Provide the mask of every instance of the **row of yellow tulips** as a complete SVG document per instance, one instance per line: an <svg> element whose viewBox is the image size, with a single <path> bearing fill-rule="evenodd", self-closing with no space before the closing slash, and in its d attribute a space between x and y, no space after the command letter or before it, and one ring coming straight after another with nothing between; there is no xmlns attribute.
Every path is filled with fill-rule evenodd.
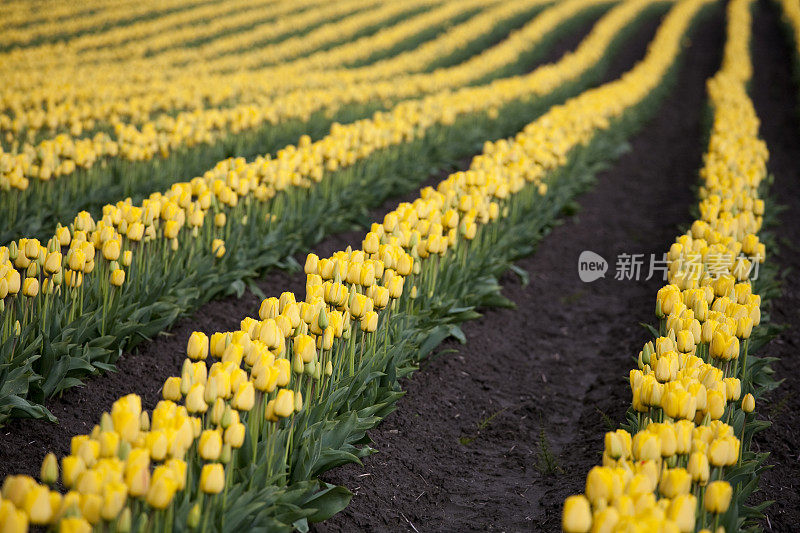
<svg viewBox="0 0 800 533"><path fill-rule="evenodd" d="M481 2L467 2L464 6L433 0L416 0L407 4L387 3L366 11L375 3L362 0L348 0L318 9L307 9L296 14L259 24L248 30L248 18L232 23L233 28L209 28L208 41L195 46L182 45L182 41L192 38L192 31L179 29L154 35L126 46L137 48L153 46L156 50L168 44L166 49L144 58L138 58L123 46L103 52L107 57L89 57L77 56L71 61L49 65L23 55L25 51L10 54L5 69L9 76L9 84L4 90L4 99L17 110L35 112L43 107L38 102L49 102L49 123L41 123L41 116L17 112L14 124L6 124L13 130L51 128L53 122L64 118L65 111L80 110L87 104L95 108L100 101L106 105L105 114L93 110L94 116L70 124L81 125L90 120L107 121L111 112L126 115L124 100L136 96L140 100L155 99L157 91L172 81L176 84L200 76L208 77L209 73L239 71L290 60L321 48L343 42L368 28L387 24L400 17L428 7L433 9L400 25L411 35L429 26L439 24L461 13L467 13ZM393 43L382 37L384 29L373 35L372 48L362 49L361 54L369 54ZM320 25L324 21L337 18L341 20ZM160 109L157 100L153 107ZM39 94L25 94L32 90ZM274 41L264 46L263 41ZM168 109L161 101L161 108ZM486 0L481 5L492 3Z"/></svg>
<svg viewBox="0 0 800 533"><path fill-rule="evenodd" d="M292 251L292 242L307 246L331 219L340 219L349 200L337 187L349 184L350 196L379 199L392 179L391 171L380 169L381 177L371 184L369 194L354 190L353 166L388 159L405 145L426 149L456 124L473 120L507 132L509 119L497 116L500 108L512 107L531 113L548 93L547 101L556 101L601 72L614 42L643 11L659 3L648 0L633 0L608 13L576 51L557 63L539 68L529 77L511 79L496 86L449 95L444 99L413 103L368 120L333 128L330 134L314 144L305 136L299 145L282 149L275 160L268 156L248 164L243 158L223 160L201 177L175 185L164 194L153 193L140 206L128 201L106 205L100 221L83 212L46 240L24 239L0 250L4 280L0 281L0 292L6 300L0 332L7 341L0 349L16 371L20 397L47 398L87 371L114 361L113 348L127 345L131 334L151 335L174 319L173 311L183 313L207 300L193 296L186 280L192 279L209 298L224 291L228 284L214 281L214 272L229 283L251 278L250 269L260 270L279 263ZM73 345L76 341L64 337L68 331L93 332L95 327L106 345L94 346L92 355ZM327 212L326 220L309 224L296 214L312 207ZM8 403L0 396L0 422L8 415ZM273 243L284 229L290 234L286 245ZM38 405L29 416L46 416ZM176 280L183 268L192 274ZM123 313L126 308L136 313L132 318ZM463 138L477 138L474 130ZM31 359L41 349L42 359ZM327 213L328 202L337 208Z"/></svg>
<svg viewBox="0 0 800 533"><path fill-rule="evenodd" d="M217 241L227 233L226 224L242 224L241 220L227 218L225 210L250 202L265 202L290 187L310 187L323 181L325 174L349 166L376 152L420 137L435 124L450 124L460 115L495 109L510 101L526 97L543 95L580 76L600 59L620 31L656 0L629 0L605 16L575 51L556 63L544 66L525 76L500 80L486 86L463 89L454 93L447 92L423 100L403 102L387 113L379 112L372 118L345 125L335 125L327 136L315 142L304 136L297 146L290 145L278 152L276 158L260 157L249 163L242 159L220 161L214 168L189 182L179 182L163 193L152 193L139 207L124 201L104 206L102 219L97 221L87 212L80 212L69 225L60 227L45 246L36 239L20 239L0 249L0 295L35 297L41 284L45 296L66 280L68 287L80 287L84 275L107 274L128 266L134 261L133 252L140 242L166 242L175 249L196 239L210 218L218 230L201 232L209 238L209 244L222 255ZM592 4L597 0L572 0L566 4L572 9ZM556 7L565 18L573 13ZM552 21L547 12L541 16L548 22ZM103 266L96 271L95 264Z"/></svg>
<svg viewBox="0 0 800 533"><path fill-rule="evenodd" d="M164 12L168 13L175 10L188 9L207 3L207 0L174 0L137 2L133 0L123 0L112 4L100 1L89 1L78 4L65 4L50 0L41 4L49 4L32 13L30 3L23 1L13 1L4 3L0 8L0 27L4 30L0 40L0 47L12 47L33 46L37 42L44 39L68 38L98 28L120 25L129 20L145 16L153 16Z"/></svg>
<svg viewBox="0 0 800 533"><path fill-rule="evenodd" d="M132 162L167 155L178 148L216 142L223 136L297 118L305 118L322 108L334 112L343 105L362 102L378 93L363 94L364 89L337 88L308 95L300 91L274 99L267 94L277 79L304 77L308 70L325 68L366 58L382 50L390 50L417 33L497 0L473 0L450 3L382 30L376 34L317 53L292 63L292 67L269 68L246 74L201 74L198 69L214 70L217 63L246 68L247 57L261 57L254 62L275 61L343 39L368 25L394 18L407 11L431 4L435 0L415 0L410 3L390 3L380 9L358 14L342 22L328 24L309 33L249 52L233 53L212 61L198 57L188 62L193 73L167 66L124 64L121 70L137 77L128 84L118 73L94 65L68 74L64 80L45 67L26 71L25 80L18 88L10 81L2 98L12 106L12 115L0 115L0 126L11 139L17 134L34 135L41 128L68 126L70 130L37 142L18 139L22 144L7 153L0 152L0 189L26 189L30 178L45 181L91 167L100 159L119 157ZM405 64L419 68L436 57L416 55ZM170 72L170 77L151 80L145 79L145 73ZM349 0L329 7L341 10L348 2L360 6L365 0ZM192 48L178 48L190 57L198 52ZM10 80L21 78L19 68L9 76ZM93 135L81 135L99 126L103 128ZM249 83L237 83L235 78L247 78ZM44 73L47 79L31 79ZM308 15L316 15L320 10L311 10Z"/></svg>
<svg viewBox="0 0 800 533"><path fill-rule="evenodd" d="M294 31L302 31L316 21L301 14L318 5L319 0L304 0L294 3L278 3L274 0L261 0L250 2L239 0L229 0L221 3L203 4L174 12L125 25L112 27L105 31L87 33L58 43L48 43L38 46L13 51L7 55L12 67L16 64L26 65L32 71L45 69L57 71L66 67L55 62L46 52L58 51L68 64L79 64L83 67L88 67L93 63L125 62L144 57L152 57L174 48L216 37L230 31L239 31L252 26L268 25L274 31L273 40L293 31L277 20L283 16L296 23Z"/></svg>
<svg viewBox="0 0 800 533"><path fill-rule="evenodd" d="M229 131L237 132L257 127L265 122L278 122L293 117L307 119L310 114L322 107L330 110L349 103L366 103L379 99L393 99L413 97L421 93L435 92L423 105L430 107L457 99L471 105L476 100L476 90L466 89L452 95L449 90L511 65L567 21L596 6L606 4L607 0L572 0L547 10L510 38L456 67L437 70L429 75L423 74L381 83L362 83L335 89L299 90L262 106L240 106L225 110L210 110L200 113L184 113L175 118L164 118L162 132L152 128L121 130L121 138L128 138L129 144L122 147L127 157L135 159L149 158L158 153L166 154L181 144L197 142L213 142L215 137ZM67 173L75 168L74 151L66 140L66 144L53 143L48 145L52 153L47 158L48 164L28 165L29 159L21 156L12 163L8 161L8 187L27 188L29 183L26 174L51 177ZM560 74L541 69L532 76L523 76L485 86L483 92L508 92L505 86L517 85L515 95L533 85L536 93L544 93L560 82ZM577 76L589 63L584 60L590 48L586 46L578 57L569 57ZM106 145L100 142L100 150L114 153L121 148L117 142ZM87 147L87 166L98 156ZM461 38L461 31L448 32L447 37ZM540 0L532 0L528 6L539 4ZM600 47L592 53L602 53L605 49ZM604 40L606 44L613 33L608 33ZM411 53L414 58L422 59L419 54ZM433 54L428 54L427 60L433 60ZM0 184L5 179L0 174ZM390 112L395 113L399 106Z"/></svg>
<svg viewBox="0 0 800 533"><path fill-rule="evenodd" d="M659 336L645 345L638 357L638 368L631 371L632 411L637 415L630 429L606 433L603 466L594 467L587 476L585 494L568 498L564 504L563 529L570 533L586 533L590 531L709 531L739 531L738 493L748 480L742 468L743 452L747 452L746 418L755 408L752 371L748 366L748 342L761 317L761 297L753 292L752 278L757 271L751 261L764 262L765 247L758 237L764 214L764 201L757 192L766 175L767 146L758 138L758 119L745 89L752 73L749 51L752 0L733 0L728 7L727 37L722 68L708 83L708 93L713 113L713 124L701 176L699 217L685 234L679 236L668 252L670 284L658 291L656 310L660 323Z"/></svg>
<svg viewBox="0 0 800 533"><path fill-rule="evenodd" d="M167 379L163 388L164 398L150 416L134 394L119 399L90 434L73 438L70 455L62 459L60 476L56 457L48 456L41 467L43 484L60 479L70 490L65 496L25 476L12 476L3 483L0 522L8 531L25 531L29 523L57 525L64 531L86 531L97 528L171 530L174 523L213 530L224 529L225 519L214 513L233 513L233 495L241 495L252 470L235 467L258 459L269 472L269 479L287 481L295 469L305 464L291 442L318 425L306 415L318 412L360 372L372 374L381 367L371 367L389 347L387 336L392 315L404 320L435 300L437 291L447 289L439 270L451 261L456 267L467 263L472 254L490 254L497 235L492 226L510 217L527 218L531 212L521 213L520 198L546 197L550 191L546 181L568 162L573 151L581 149L639 105L662 84L676 62L686 30L708 0L683 0L667 15L643 60L618 80L586 92L540 117L512 139L487 143L468 171L454 173L435 188L424 188L416 201L401 204L365 235L361 250L344 250L324 259L310 254L306 261L306 298L300 302L292 292L262 301L257 318L244 319L238 331L207 336L198 332L190 337L181 376Z"/></svg>

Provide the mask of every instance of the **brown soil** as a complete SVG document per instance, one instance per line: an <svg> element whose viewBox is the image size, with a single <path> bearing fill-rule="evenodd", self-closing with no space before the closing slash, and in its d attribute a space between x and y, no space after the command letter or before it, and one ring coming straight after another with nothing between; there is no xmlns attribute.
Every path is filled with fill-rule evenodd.
<svg viewBox="0 0 800 533"><path fill-rule="evenodd" d="M773 425L754 439L754 447L759 451L771 453L768 463L773 467L762 475L757 501L776 500L766 511L767 518L762 524L766 531L797 532L800 522L800 394L800 375L797 371L797 356L800 343L797 333L800 322L800 279L796 276L800 265L800 190L800 166L796 160L800 151L800 121L797 113L800 88L792 83L790 75L792 52L779 24L777 9L774 2L762 1L755 12L753 50L756 60L751 90L758 115L761 120L761 136L766 142L770 152L769 169L775 178L771 194L787 209L780 214L778 225L778 253L769 259L779 265L783 273L782 294L771 304L770 315L774 323L786 326L782 333L766 347L766 354L780 359L772 364L776 379L785 381L756 407L759 414Z"/></svg>
<svg viewBox="0 0 800 533"><path fill-rule="evenodd" d="M350 465L329 472L324 480L349 487L356 494L347 509L315 528L319 531L559 531L561 503L568 494L582 492L587 470L599 462L603 433L623 420L629 400L627 374L648 333L636 323L652 317L656 292L662 281L614 281L615 259L618 253L663 254L676 234L676 225L687 222L704 144L705 81L719 66L723 24L720 11L698 28L674 89L651 122L631 141L632 150L599 176L597 185L580 199L581 211L544 239L535 254L517 264L530 273L531 283L524 287L512 275L504 278L504 294L518 304L516 309L488 310L481 319L465 324L466 347L450 341L403 385L407 393L396 411L370 434L379 453L365 460L363 466ZM587 284L577 278L578 255L584 250L596 251L611 263L606 278ZM643 52L656 24L644 25L617 63L616 72L625 71Z"/></svg>

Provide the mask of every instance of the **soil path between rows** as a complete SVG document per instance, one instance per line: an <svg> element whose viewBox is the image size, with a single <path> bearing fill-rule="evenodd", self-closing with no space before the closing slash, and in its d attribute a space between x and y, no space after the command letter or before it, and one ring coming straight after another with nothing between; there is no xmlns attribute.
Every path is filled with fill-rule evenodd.
<svg viewBox="0 0 800 533"><path fill-rule="evenodd" d="M758 451L771 453L768 463L773 467L764 473L760 482L760 492L755 495L756 501L776 500L766 511L766 519L762 524L765 530L779 532L797 532L800 522L800 375L797 369L797 358L800 341L797 334L800 321L800 222L800 118L798 114L799 87L792 82L791 71L793 54L780 23L776 3L761 0L754 14L754 36L752 46L754 57L754 74L751 91L761 125L760 134L767 144L770 154L768 166L775 179L771 192L777 202L786 208L780 214L777 227L769 230L778 233L778 253L766 259L779 265L783 276L781 296L773 302L769 311L772 322L786 327L779 336L768 344L764 351L766 355L779 359L772 364L776 379L785 381L756 406L759 416L771 422L772 426L755 438L754 446Z"/></svg>
<svg viewBox="0 0 800 533"><path fill-rule="evenodd" d="M652 320L656 291L664 282L661 274L648 281L614 280L618 254L645 254L643 277L647 277L650 253L660 259L677 234L677 226L690 221L689 211L705 145L706 111L705 81L719 67L724 25L721 10L697 28L673 89L653 119L631 141L631 150L598 176L598 183L579 199L580 211L545 237L536 253L517 264L531 274L527 287L510 275L503 279L505 295L518 304L516 309L487 310L482 318L464 325L467 345L450 342L402 387L408 392L395 412L370 434L378 453L366 459L363 466L351 465L331 471L323 479L349 487L355 494L349 507L315 529L319 532L350 531L560 531L561 504L567 495L583 492L586 472L600 461L604 433L622 423L629 401L628 372L648 333L637 323ZM578 278L577 259L583 250L595 251L610 263L606 278L585 284ZM614 67L619 74L642 56L656 25L644 25Z"/></svg>
<svg viewBox="0 0 800 533"><path fill-rule="evenodd" d="M260 299L248 291L240 300L235 297L221 298L204 305L190 317L178 321L172 329L150 342L142 343L134 354L125 353L117 363L117 371L89 379L83 386L66 391L61 397L48 400L45 404L60 422L55 424L40 420L18 419L0 429L0 480L11 474L38 475L42 459L51 450L59 456L69 453L70 440L73 435L89 433L100 418L121 395L133 392L141 395L144 408L153 408L160 398L160 390L167 377L178 375L184 358L187 340L192 332L198 330L210 334L217 331L236 330L243 318L257 314ZM305 275L275 270L256 282L267 296L277 296L288 290L303 295L305 288ZM556 42L540 61L529 66L531 70L540 64L557 60L566 52L574 49L590 30L593 24L587 21L580 28ZM364 234L363 228L328 237L311 250L322 256L327 256L350 245L359 246ZM418 189L390 199L372 212L372 219L378 220L401 201L411 201L418 196ZM423 185L435 185L456 167L430 177ZM468 159L456 163L458 168L463 168L470 163ZM295 258L303 264L304 256Z"/></svg>

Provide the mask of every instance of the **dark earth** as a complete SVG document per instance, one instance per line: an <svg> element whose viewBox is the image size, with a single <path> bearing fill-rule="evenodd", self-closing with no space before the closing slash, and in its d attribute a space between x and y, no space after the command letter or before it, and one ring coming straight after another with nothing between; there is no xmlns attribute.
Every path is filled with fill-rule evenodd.
<svg viewBox="0 0 800 533"><path fill-rule="evenodd" d="M603 433L622 422L629 399L627 373L648 333L637 323L651 320L656 292L663 282L658 275L648 281L614 280L618 254L645 254L644 279L651 254L663 254L689 216L705 141L705 81L720 65L724 23L719 9L695 30L674 87L650 121L631 141L631 150L598 176L597 184L578 199L579 211L547 235L534 255L517 263L531 275L528 286L511 274L503 278L504 292L518 308L486 310L482 318L463 325L468 344L448 342L402 385L407 392L394 413L370 433L377 453L358 465L341 467L324 476L326 481L347 486L355 493L350 506L327 522L315 526L316 531L559 531L561 505L565 496L582 491L587 470L600 461ZM791 53L771 2L764 0L755 12L753 97L771 155L770 170L777 176L773 190L788 209L781 214L782 243L773 258L786 273L782 296L771 305L772 321L790 326L768 346L769 354L782 359L773 365L778 378L787 380L756 409L774 425L754 442L761 451L770 451L773 468L764 474L757 500L775 500L762 526L769 531L796 531L800 518L800 377L793 366L798 340L792 333L800 318L800 281L790 273L800 267L800 212L800 183L795 158L800 152L800 124L796 111L800 90L790 81ZM241 319L257 312L258 298L248 292L241 300L231 297L210 303L163 335L119 359L117 372L95 378L47 403L60 424L17 419L0 430L0 479L15 472L36 475L46 451L67 454L71 435L86 433L122 392L135 390L148 408L156 405L164 379L179 372L188 336L197 329L209 333L237 328ZM613 79L641 59L659 21L654 17L641 25L613 63L607 79ZM606 278L584 284L577 276L577 259L582 250L593 250L610 262ZM268 296L287 290L302 292L305 276L275 271L258 282ZM363 230L328 238L315 249L321 255L359 242ZM547 60L553 60L584 37L589 28L558 44ZM374 211L376 218L405 198L395 198Z"/></svg>
<svg viewBox="0 0 800 533"><path fill-rule="evenodd" d="M762 123L760 132L770 151L769 169L776 179L771 192L786 209L780 215L777 231L780 237L778 252L771 260L780 266L783 276L781 296L774 301L770 310L772 322L787 326L767 347L766 354L779 359L773 366L776 380L785 380L756 410L773 425L755 438L754 445L758 451L771 453L768 463L773 467L764 473L760 481L761 500L776 500L766 512L765 531L796 532L800 527L800 392L800 375L795 364L800 346L796 331L800 320L800 225L800 168L797 158L800 153L800 121L797 116L800 90L789 75L793 53L787 37L781 30L778 7L771 2L760 2L755 13L753 48L755 69L751 90L753 100Z"/></svg>

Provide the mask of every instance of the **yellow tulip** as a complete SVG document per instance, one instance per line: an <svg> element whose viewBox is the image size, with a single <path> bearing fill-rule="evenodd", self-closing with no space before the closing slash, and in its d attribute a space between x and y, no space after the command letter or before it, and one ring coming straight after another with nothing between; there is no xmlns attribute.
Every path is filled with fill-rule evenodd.
<svg viewBox="0 0 800 533"><path fill-rule="evenodd" d="M119 259L121 251L121 247L120 242L116 239L110 239L103 244L102 249L102 253L104 258L109 261L115 261Z"/></svg>
<svg viewBox="0 0 800 533"><path fill-rule="evenodd" d="M76 482L81 473L87 468L83 460L79 457L71 455L62 458L62 481L65 487L72 487Z"/></svg>
<svg viewBox="0 0 800 533"><path fill-rule="evenodd" d="M201 433L198 448L201 457L208 461L214 461L218 459L222 448L222 437L220 431L216 430L206 430Z"/></svg>
<svg viewBox="0 0 800 533"><path fill-rule="evenodd" d="M301 359L303 363L308 363L312 361L316 358L316 346L314 338L308 335L301 334L295 337L293 341L293 353Z"/></svg>
<svg viewBox="0 0 800 533"><path fill-rule="evenodd" d="M575 495L567 498L564 504L562 519L562 528L565 533L588 533L592 526L592 516L589 501L584 495Z"/></svg>
<svg viewBox="0 0 800 533"><path fill-rule="evenodd" d="M241 384L240 384L234 396L231 404L233 408L242 411L248 411L253 408L255 401L255 390L252 382L246 382Z"/></svg>
<svg viewBox="0 0 800 533"><path fill-rule="evenodd" d="M707 511L714 514L721 514L726 512L729 508L732 496L732 487L727 481L715 481L708 484L704 493L704 506Z"/></svg>
<svg viewBox="0 0 800 533"><path fill-rule="evenodd" d="M689 533L695 531L696 508L697 504L695 496L691 494L682 494L671 500L667 515L669 519L675 523L681 533Z"/></svg>
<svg viewBox="0 0 800 533"><path fill-rule="evenodd" d="M226 252L225 243L222 239L213 239L211 249L216 258L220 258L224 256Z"/></svg>
<svg viewBox="0 0 800 533"><path fill-rule="evenodd" d="M177 484L171 477L163 475L162 476L154 477L154 481L150 486L147 493L146 498L147 503L152 507L156 509L166 509L170 504L177 489Z"/></svg>
<svg viewBox="0 0 800 533"><path fill-rule="evenodd" d="M59 533L91 533L92 527L90 523L86 519L79 517L69 517L61 520L59 524Z"/></svg>
<svg viewBox="0 0 800 533"><path fill-rule="evenodd" d="M187 356L193 360L204 360L208 356L209 348L209 340L206 334L202 332L196 331L191 334L187 344Z"/></svg>
<svg viewBox="0 0 800 533"><path fill-rule="evenodd" d="M56 457L53 453L48 453L43 460L40 471L40 480L48 485L52 485L58 481L58 473L59 475L58 463Z"/></svg>
<svg viewBox="0 0 800 533"><path fill-rule="evenodd" d="M118 287L123 285L125 280L126 275L124 270L120 269L116 269L111 272L110 279L110 283L114 286Z"/></svg>
<svg viewBox="0 0 800 533"><path fill-rule="evenodd" d="M29 490L26 495L24 500L23 509L27 514L32 524L41 525L47 524L51 519L53 515L53 509L51 508L50 495L48 489L42 485L37 485Z"/></svg>
<svg viewBox="0 0 800 533"><path fill-rule="evenodd" d="M755 400L753 394L747 393L742 400L742 410L746 413L750 413L754 411L755 407Z"/></svg>
<svg viewBox="0 0 800 533"><path fill-rule="evenodd" d="M45 260L44 269L48 274L53 274L61 270L62 266L63 257L60 251L54 251L49 253L48 253Z"/></svg>
<svg viewBox="0 0 800 533"><path fill-rule="evenodd" d="M225 479L224 470L222 465L218 463L213 463L204 465L201 472L200 481L200 489L207 494L219 494L224 489Z"/></svg>
<svg viewBox="0 0 800 533"><path fill-rule="evenodd" d="M24 511L16 509L12 502L0 500L0 531L11 533L27 533L29 522L27 514Z"/></svg>
<svg viewBox="0 0 800 533"><path fill-rule="evenodd" d="M121 482L114 481L105 485L103 489L103 500L100 512L101 517L105 520L113 520L117 518L125 505L127 498L127 485Z"/></svg>
<svg viewBox="0 0 800 533"><path fill-rule="evenodd" d="M27 277L29 278L25 278L22 288L23 295L27 297L36 297L39 293L39 282L37 278Z"/></svg>
<svg viewBox="0 0 800 533"><path fill-rule="evenodd" d="M181 378L175 377L171 377L166 380L162 389L162 395L165 400L173 401L177 402L182 398L181 387Z"/></svg>
<svg viewBox="0 0 800 533"><path fill-rule="evenodd" d="M276 416L283 418L291 416L294 411L294 391L287 389L280 389L276 398L275 399L274 412Z"/></svg>

